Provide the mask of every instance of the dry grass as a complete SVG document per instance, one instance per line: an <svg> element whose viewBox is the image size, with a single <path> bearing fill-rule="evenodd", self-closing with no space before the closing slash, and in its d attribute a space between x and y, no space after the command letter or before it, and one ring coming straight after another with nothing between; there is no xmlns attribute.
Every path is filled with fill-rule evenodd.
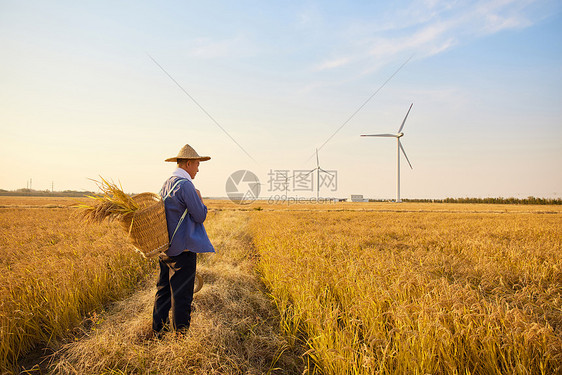
<svg viewBox="0 0 562 375"><path fill-rule="evenodd" d="M0 370L11 371L16 359L38 346L49 345L55 339L66 335L90 312L111 301L122 298L137 282L153 269L153 265L134 252L127 243L121 230L106 225L85 227L69 217L73 210L69 208L43 208L29 209L0 209L0 275Z"/></svg>
<svg viewBox="0 0 562 375"><path fill-rule="evenodd" d="M130 298L119 303L116 309L95 325L96 329L87 331L84 338L67 344L53 359L53 372L64 374L103 374L107 373L132 374L263 374L267 373L300 374L303 366L300 357L281 334L275 308L265 295L262 284L254 272L255 255L247 231L248 214L241 212L222 212L217 214L211 214L206 225L209 235L217 250L217 254L207 254L198 258L198 270L205 282L201 291L194 296L195 311L192 316L191 329L186 333L178 335L169 332L162 340L146 340L143 336L150 329L153 299L155 291L152 283Z"/></svg>
<svg viewBox="0 0 562 375"><path fill-rule="evenodd" d="M252 225L256 246L261 257L260 269L282 316L281 323L288 336L307 345L313 366L308 371L332 374L506 374L552 374L562 372L562 230L560 214L547 215L524 213L495 214L472 213L467 208L465 213L398 212L255 212ZM426 209L442 209L442 205L425 205ZM411 205L405 204L400 209L405 211Z"/></svg>

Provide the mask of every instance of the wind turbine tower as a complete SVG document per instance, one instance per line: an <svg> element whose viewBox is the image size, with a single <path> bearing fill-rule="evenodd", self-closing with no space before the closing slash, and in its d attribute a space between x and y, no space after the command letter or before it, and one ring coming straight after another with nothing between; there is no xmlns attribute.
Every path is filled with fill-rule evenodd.
<svg viewBox="0 0 562 375"><path fill-rule="evenodd" d="M316 197L317 203L319 199L320 179L320 172L323 172L327 174L329 174L331 173L321 168L319 164L318 149L316 149L316 155L317 167L313 169L304 176L307 176L314 172L315 170L317 173L317 191Z"/></svg>
<svg viewBox="0 0 562 375"><path fill-rule="evenodd" d="M397 139L397 185L396 202L402 202L400 196L400 152L403 153L411 169L413 168L410 162L400 141L400 138L404 136L403 129L407 118L413 105L413 102L410 106L408 111L397 133L395 134L365 134L360 136L365 137L393 137Z"/></svg>

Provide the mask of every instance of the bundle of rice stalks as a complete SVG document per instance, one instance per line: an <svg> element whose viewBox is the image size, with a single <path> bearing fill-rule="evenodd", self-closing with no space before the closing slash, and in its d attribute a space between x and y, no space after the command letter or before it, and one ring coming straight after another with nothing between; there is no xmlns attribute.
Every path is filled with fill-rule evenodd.
<svg viewBox="0 0 562 375"><path fill-rule="evenodd" d="M87 196L95 201L90 204L82 203L75 206L80 209L80 213L83 219L89 222L102 223L106 218L109 221L117 220L122 221L130 221L129 217L140 208L139 204L130 196L123 192L121 185L109 182L101 177L101 181L93 180L98 186L102 193L97 195Z"/></svg>
<svg viewBox="0 0 562 375"><path fill-rule="evenodd" d="M101 181L94 180L103 194L87 196L94 200L95 204L80 204L76 205L83 219L92 222L100 223L107 219L109 221L118 220L122 227L127 233L130 242L139 253L148 258L155 256L168 249L169 241L167 225L163 200L159 195L152 193L142 193L132 196L125 194L121 186L107 181L100 176ZM198 292L203 284L202 278L196 273L194 293Z"/></svg>
<svg viewBox="0 0 562 375"><path fill-rule="evenodd" d="M100 177L102 182L94 180L103 193L88 197L94 200L92 204L80 204L74 207L79 207L79 215L88 222L102 223L105 219L109 221L117 220L121 226L125 230L132 245L146 257L155 256L169 247L169 240L164 205L159 195L152 193L143 193L131 196L124 193L121 186Z"/></svg>

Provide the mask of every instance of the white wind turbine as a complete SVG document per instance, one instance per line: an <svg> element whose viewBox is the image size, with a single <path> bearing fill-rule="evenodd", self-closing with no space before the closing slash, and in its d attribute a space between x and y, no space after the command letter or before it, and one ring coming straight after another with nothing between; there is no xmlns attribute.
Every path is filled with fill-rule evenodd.
<svg viewBox="0 0 562 375"><path fill-rule="evenodd" d="M410 162L400 141L400 138L405 135L402 131L407 118L414 103L412 103L397 133L398 134L374 134L360 135L363 137L395 137L397 140L397 191L396 202L401 202L400 193L400 150L403 153L411 169L413 168Z"/></svg>
<svg viewBox="0 0 562 375"><path fill-rule="evenodd" d="M316 199L317 197L317 203L319 199L320 177L320 171L324 172L325 173L329 174L331 173L321 168L319 164L318 151L318 149L316 149L316 153L317 167L311 170L304 176L307 176L314 172L315 170L317 173L317 194Z"/></svg>

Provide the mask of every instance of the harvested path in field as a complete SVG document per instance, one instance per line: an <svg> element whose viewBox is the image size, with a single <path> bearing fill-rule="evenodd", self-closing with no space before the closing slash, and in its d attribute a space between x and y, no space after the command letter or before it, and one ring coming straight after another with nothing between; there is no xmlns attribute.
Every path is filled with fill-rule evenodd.
<svg viewBox="0 0 562 375"><path fill-rule="evenodd" d="M301 374L304 366L298 349L290 347L280 332L278 314L272 302L267 298L264 287L254 269L256 259L250 239L247 234L248 212L210 212L206 226L218 253L198 257L198 272L203 278L205 283L201 291L195 295L191 327L188 333L177 335L169 332L161 339L146 339L145 335L150 329L156 275L130 297L117 303L107 312L91 319L82 336L66 344L51 358L50 373L71 374L131 373L138 374L152 373L165 374Z"/></svg>

